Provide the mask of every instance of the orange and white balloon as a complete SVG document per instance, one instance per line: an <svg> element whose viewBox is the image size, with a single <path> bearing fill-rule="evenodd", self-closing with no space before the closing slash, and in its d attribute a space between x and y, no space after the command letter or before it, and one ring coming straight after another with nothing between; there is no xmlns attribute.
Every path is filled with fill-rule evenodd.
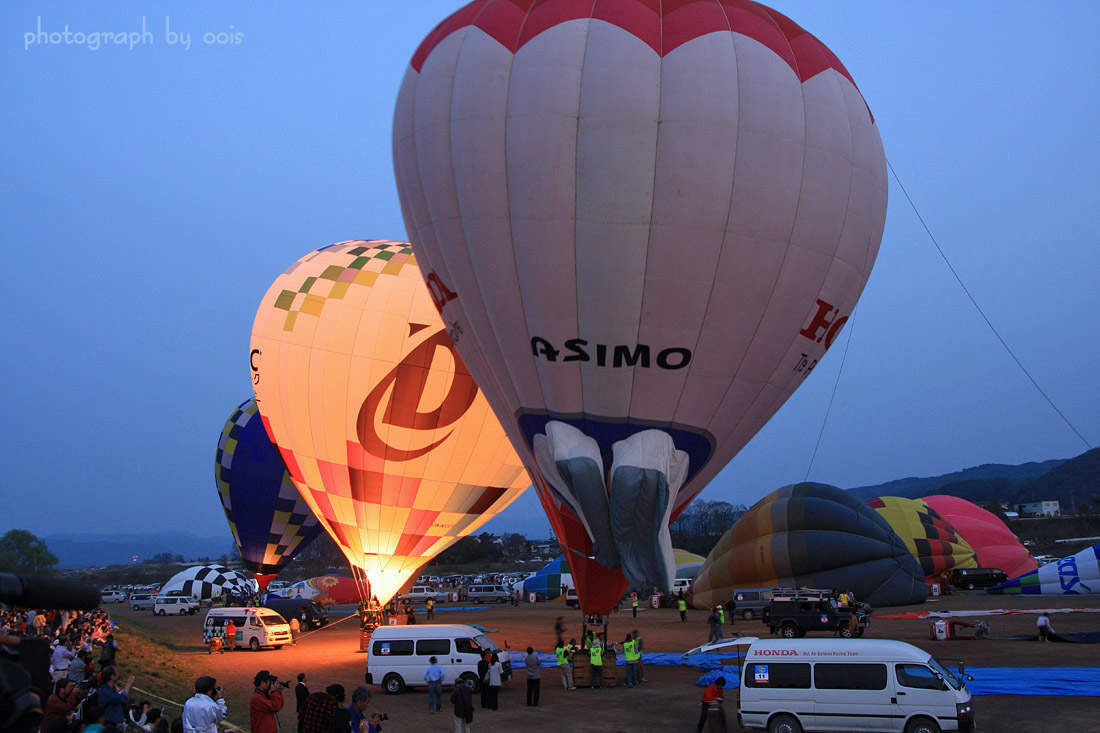
<svg viewBox="0 0 1100 733"><path fill-rule="evenodd" d="M299 492L354 566L364 569L374 594L385 603L427 560L478 528L513 501L529 483L523 466L452 343L420 275L409 244L389 241L350 241L332 245L302 257L276 279L263 298L254 323L251 342L251 364L255 394L263 422L280 451Z"/></svg>

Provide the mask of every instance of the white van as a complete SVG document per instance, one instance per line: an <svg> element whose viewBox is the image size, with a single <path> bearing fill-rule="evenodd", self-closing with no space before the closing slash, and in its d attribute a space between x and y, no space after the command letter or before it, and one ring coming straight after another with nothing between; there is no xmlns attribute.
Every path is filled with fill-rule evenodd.
<svg viewBox="0 0 1100 733"><path fill-rule="evenodd" d="M416 585L411 587L409 591L403 598L409 602L426 602L429 598L438 603L438 598L435 589L429 586Z"/></svg>
<svg viewBox="0 0 1100 733"><path fill-rule="evenodd" d="M743 727L766 729L771 733L798 733L802 731L872 731L906 733L935 733L939 731L972 731L975 727L971 701L961 664L959 675L953 675L927 652L900 640L836 639L755 640L748 648L741 681L738 720Z"/></svg>
<svg viewBox="0 0 1100 733"><path fill-rule="evenodd" d="M426 686L424 675L431 657L435 656L445 675L443 685L465 684L475 693L481 688L477 671L478 663L485 651L498 651L506 679L511 676L510 661L507 654L484 633L469 625L416 625L411 626L382 626L373 631L369 644L365 680L367 684L380 684L389 694L401 694L407 687Z"/></svg>
<svg viewBox="0 0 1100 733"><path fill-rule="evenodd" d="M134 610L148 610L154 608L155 599L153 594L145 592L130 593L128 601L130 607Z"/></svg>
<svg viewBox="0 0 1100 733"><path fill-rule="evenodd" d="M495 601L502 604L511 600L512 594L504 585L484 585L478 584L472 585L466 590L466 599L472 603L485 603Z"/></svg>
<svg viewBox="0 0 1100 733"><path fill-rule="evenodd" d="M162 596L158 595L154 600L152 608L154 614L162 616L169 615L177 615L194 614L198 611L199 605L195 599L189 596Z"/></svg>
<svg viewBox="0 0 1100 733"><path fill-rule="evenodd" d="M103 603L126 602L126 595L124 592L116 590L105 590L101 592L101 602Z"/></svg>
<svg viewBox="0 0 1100 733"><path fill-rule="evenodd" d="M278 612L262 607L228 607L209 610L205 620L203 630L203 642L208 644L213 636L224 636L224 626L232 619L236 627L234 638L236 647L247 646L254 651L264 647L278 648L293 641L289 624Z"/></svg>

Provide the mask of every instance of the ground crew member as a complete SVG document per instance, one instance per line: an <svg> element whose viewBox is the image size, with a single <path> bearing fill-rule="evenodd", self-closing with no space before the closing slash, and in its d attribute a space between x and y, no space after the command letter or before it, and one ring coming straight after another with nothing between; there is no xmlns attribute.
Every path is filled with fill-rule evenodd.
<svg viewBox="0 0 1100 733"><path fill-rule="evenodd" d="M717 610L719 621L720 632L719 636L721 637L721 628L725 623L725 610L721 604L717 605Z"/></svg>
<svg viewBox="0 0 1100 733"><path fill-rule="evenodd" d="M435 603L434 598L428 598L426 602L426 618L429 620L434 620L434 607Z"/></svg>
<svg viewBox="0 0 1100 733"><path fill-rule="evenodd" d="M639 603L638 592L631 592L631 602L633 618L637 617Z"/></svg>
<svg viewBox="0 0 1100 733"><path fill-rule="evenodd" d="M627 634L623 646L625 660L627 664L626 687L632 687L640 683L640 654L636 648L636 643L631 634Z"/></svg>
<svg viewBox="0 0 1100 733"><path fill-rule="evenodd" d="M598 638L592 640L590 648L591 680L590 689L596 688L598 683L599 688L603 688L603 646L602 639Z"/></svg>
<svg viewBox="0 0 1100 733"><path fill-rule="evenodd" d="M686 621L686 613L687 607L686 600L681 596L677 601L677 606L682 622Z"/></svg>
<svg viewBox="0 0 1100 733"><path fill-rule="evenodd" d="M229 619L224 628L225 634L225 641L223 646L229 651L233 651L235 648L235 642L236 626L232 619Z"/></svg>
<svg viewBox="0 0 1100 733"><path fill-rule="evenodd" d="M696 733L702 733L707 721L709 711L716 711L717 715L721 716L723 723L722 729L724 730L724 713L722 710L722 705L724 693L723 688L726 682L725 677L719 677L710 685L705 688L700 701L701 713L699 721L696 729Z"/></svg>
<svg viewBox="0 0 1100 733"><path fill-rule="evenodd" d="M575 639L570 639L568 647L559 637L555 651L557 659L557 665L559 669L564 690L568 691L576 689L574 685L573 676L573 671L570 658L572 648L575 646Z"/></svg>

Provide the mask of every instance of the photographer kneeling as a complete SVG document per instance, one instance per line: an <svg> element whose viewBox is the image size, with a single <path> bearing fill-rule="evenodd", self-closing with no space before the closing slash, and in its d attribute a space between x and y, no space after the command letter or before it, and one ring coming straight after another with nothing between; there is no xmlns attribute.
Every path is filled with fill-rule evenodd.
<svg viewBox="0 0 1100 733"><path fill-rule="evenodd" d="M283 690L289 687L289 682L278 682L277 677L266 670L261 670L255 677L254 681L255 689L250 700L250 728L253 733L278 733L279 729L277 714L282 708L284 703Z"/></svg>

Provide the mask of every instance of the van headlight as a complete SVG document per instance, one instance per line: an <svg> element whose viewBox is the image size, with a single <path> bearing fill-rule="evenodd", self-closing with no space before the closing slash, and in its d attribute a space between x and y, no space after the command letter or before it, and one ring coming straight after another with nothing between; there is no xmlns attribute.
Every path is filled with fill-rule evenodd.
<svg viewBox="0 0 1100 733"><path fill-rule="evenodd" d="M957 711L957 717L961 719L970 717L972 713L972 708L971 703L959 703L956 705Z"/></svg>

